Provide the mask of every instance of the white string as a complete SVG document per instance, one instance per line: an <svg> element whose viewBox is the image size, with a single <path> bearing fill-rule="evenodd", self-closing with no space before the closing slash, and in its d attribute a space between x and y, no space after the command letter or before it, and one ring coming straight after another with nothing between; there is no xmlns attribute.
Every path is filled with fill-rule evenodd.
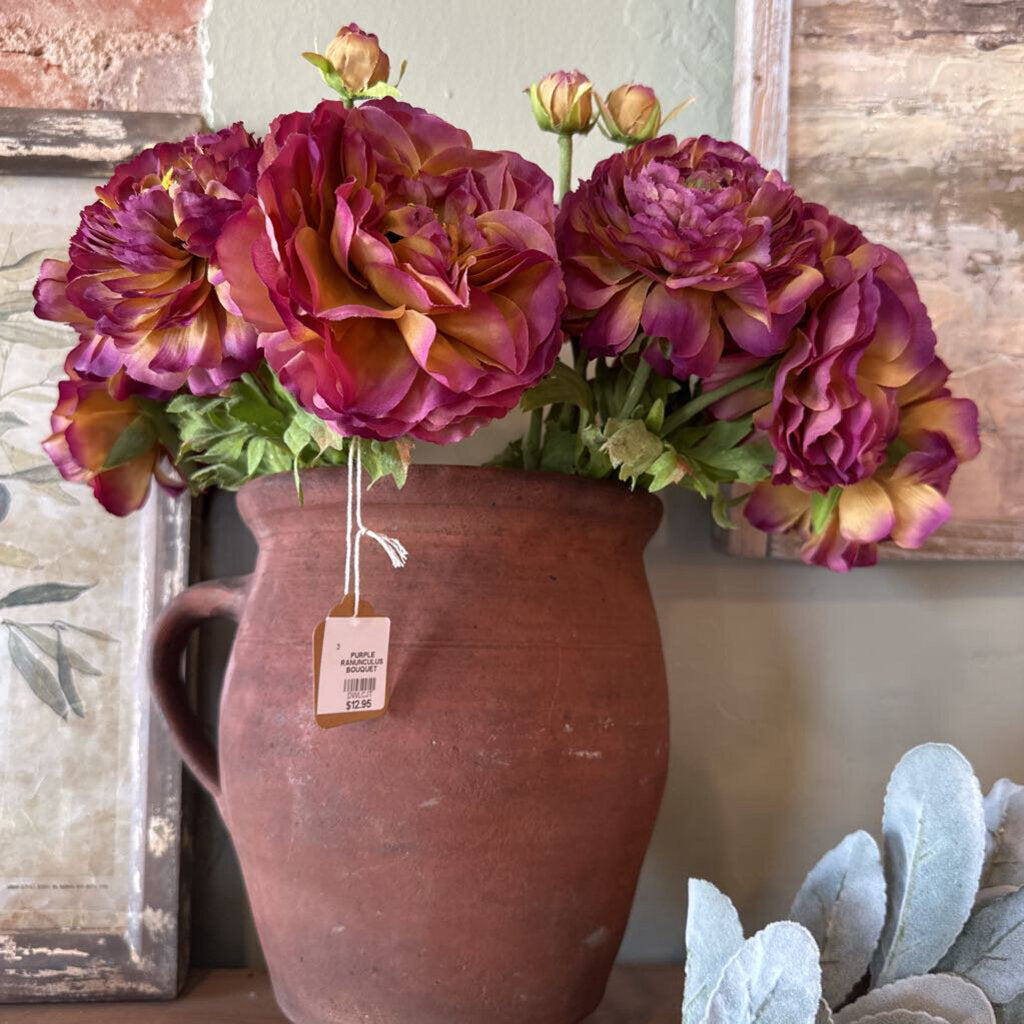
<svg viewBox="0 0 1024 1024"><path fill-rule="evenodd" d="M348 456L346 523L345 594L350 593L350 583L354 580L354 591L353 616L358 614L361 586L360 561L360 543L364 536L370 537L380 545L395 568L403 568L409 555L403 544L395 538L381 534L366 527L362 519L362 470L361 447L358 438L353 438L350 444ZM354 499L356 532L354 538L352 534L353 506L353 493Z"/></svg>

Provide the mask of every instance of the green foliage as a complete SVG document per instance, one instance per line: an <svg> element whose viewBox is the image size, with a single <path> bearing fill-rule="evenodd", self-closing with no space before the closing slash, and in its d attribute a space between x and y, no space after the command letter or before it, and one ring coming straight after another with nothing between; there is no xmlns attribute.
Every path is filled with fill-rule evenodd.
<svg viewBox="0 0 1024 1024"><path fill-rule="evenodd" d="M215 485L232 491L261 475L292 471L296 478L296 486L301 496L299 470L324 465L346 465L351 439L338 434L326 422L302 409L265 364L256 374L246 374L221 396L179 395L161 410L145 410L147 419L156 414L164 416L171 431L181 441L167 448L195 493ZM360 441L363 467L373 482L390 475L400 488L405 482L412 444L403 440L386 442Z"/></svg>
<svg viewBox="0 0 1024 1024"><path fill-rule="evenodd" d="M575 367L559 362L550 375L523 396L520 408L526 412L545 411L525 440L514 441L488 465L503 467L537 468L600 479L616 476L627 483L655 492L674 485L688 487L711 501L714 518L723 528L733 528L729 509L744 498L729 497L730 484L754 484L769 477L774 454L767 439L756 433L751 416L721 421L710 419L706 410L721 398L745 387L762 388L774 372L774 366L762 367L711 393L700 394L698 380L686 384L658 375L642 355L648 340L641 335L627 353L611 361L602 359L589 363L579 355ZM542 434L535 436L542 422Z"/></svg>

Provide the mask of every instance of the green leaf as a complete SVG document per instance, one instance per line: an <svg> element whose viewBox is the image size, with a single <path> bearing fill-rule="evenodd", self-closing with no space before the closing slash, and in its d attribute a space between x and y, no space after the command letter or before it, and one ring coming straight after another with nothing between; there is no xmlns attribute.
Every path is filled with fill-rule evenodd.
<svg viewBox="0 0 1024 1024"><path fill-rule="evenodd" d="M523 468L522 438L512 441L498 454L484 464L486 467L497 468Z"/></svg>
<svg viewBox="0 0 1024 1024"><path fill-rule="evenodd" d="M209 447L203 453L204 460L217 461L232 461L240 459L249 435L240 430L223 436Z"/></svg>
<svg viewBox="0 0 1024 1024"><path fill-rule="evenodd" d="M400 439L386 442L376 441L368 441L360 440L362 464L370 477L370 487L385 476L392 476L398 489L403 487L406 481L413 445L411 441Z"/></svg>
<svg viewBox="0 0 1024 1024"><path fill-rule="evenodd" d="M341 451L345 449L346 438L340 434L321 418L304 410L299 409L295 415L289 427L296 426L305 432L317 447L320 453L330 449ZM287 444L287 430L284 438Z"/></svg>
<svg viewBox="0 0 1024 1024"><path fill-rule="evenodd" d="M311 439L309 434L299 423L297 419L293 419L289 424L284 433L283 438L284 443L290 452L298 459L309 443Z"/></svg>
<svg viewBox="0 0 1024 1024"><path fill-rule="evenodd" d="M831 488L827 494L823 495L816 493L812 496L811 507L811 527L814 534L820 533L827 525L838 503L842 490L839 486Z"/></svg>
<svg viewBox="0 0 1024 1024"><path fill-rule="evenodd" d="M577 436L576 432L560 429L553 423L548 428L544 438L540 461L540 469L567 474L574 474L576 466L576 456Z"/></svg>
<svg viewBox="0 0 1024 1024"><path fill-rule="evenodd" d="M246 468L249 476L255 476L258 472L261 463L262 463L268 442L264 438L256 437L251 440L248 445L246 451Z"/></svg>
<svg viewBox="0 0 1024 1024"><path fill-rule="evenodd" d="M229 408L230 415L235 419L243 423L262 427L275 432L283 431L285 421L282 414L264 401L260 402L249 399L242 399L231 404Z"/></svg>
<svg viewBox="0 0 1024 1024"><path fill-rule="evenodd" d="M165 410L172 415L184 415L202 412L211 402L210 398L186 394L175 396L167 405Z"/></svg>
<svg viewBox="0 0 1024 1024"><path fill-rule="evenodd" d="M741 445L741 446L712 454L699 460L706 466L719 471L730 481L752 484L765 479L769 474L769 469L766 463L766 453L762 446L751 445ZM767 463L771 462L771 454L767 453Z"/></svg>
<svg viewBox="0 0 1024 1024"><path fill-rule="evenodd" d="M716 421L709 427L701 443L693 448L692 453L695 457L706 462L709 456L721 451L734 448L753 430L752 417L748 416L736 421Z"/></svg>
<svg viewBox="0 0 1024 1024"><path fill-rule="evenodd" d="M111 447L103 466L104 470L110 470L126 464L150 451L156 442L156 434L152 423L145 415L139 415L125 429Z"/></svg>
<svg viewBox="0 0 1024 1024"><path fill-rule="evenodd" d="M558 403L566 403L580 408L592 415L594 411L594 397L588 382L569 365L557 362L549 375L524 394L520 404L523 411L528 412L541 407Z"/></svg>
<svg viewBox="0 0 1024 1024"><path fill-rule="evenodd" d="M0 608L67 602L71 601L92 588L93 584L83 585L71 585L59 583L41 583L22 587L10 592L0 600Z"/></svg>

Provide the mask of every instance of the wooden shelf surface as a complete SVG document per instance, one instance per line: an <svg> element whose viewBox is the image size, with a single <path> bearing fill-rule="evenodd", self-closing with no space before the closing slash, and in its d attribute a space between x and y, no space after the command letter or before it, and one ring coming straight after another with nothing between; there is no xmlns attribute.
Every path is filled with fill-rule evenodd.
<svg viewBox="0 0 1024 1024"><path fill-rule="evenodd" d="M244 1024L288 1024L277 1008L266 976L243 970L199 971L192 977L182 997L174 1002L163 1003L49 1004L0 1006L0 1020L5 1024ZM644 967L616 967L601 1007L585 1024L677 1024L680 1012L683 970L678 967Z"/></svg>

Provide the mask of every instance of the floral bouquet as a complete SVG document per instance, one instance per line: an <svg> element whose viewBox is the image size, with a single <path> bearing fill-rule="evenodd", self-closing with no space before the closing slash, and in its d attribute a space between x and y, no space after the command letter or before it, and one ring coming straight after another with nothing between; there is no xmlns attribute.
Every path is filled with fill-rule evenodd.
<svg viewBox="0 0 1024 1024"><path fill-rule="evenodd" d="M236 488L261 475L309 468L344 464L354 443L372 478L405 479L413 440L452 444L518 406L531 413L528 432L494 460L495 465L619 479L652 491L683 485L710 499L716 520L730 526L734 504L763 531L800 531L804 560L840 571L875 562L880 540L914 549L950 516L945 496L958 464L978 454L977 411L972 402L951 396L929 317L903 259L822 207L802 200L784 180L734 143L662 134L661 105L645 85L622 85L602 99L580 72L550 74L528 90L538 124L559 137L562 197L556 210L552 181L540 168L511 152L478 150L467 133L399 99L377 37L350 24L320 54L305 54L340 98L276 119L262 142L238 126L149 149L119 169L83 213L66 261L45 261L36 289L37 316L70 324L77 333L45 448L66 479L88 483L105 508L122 516L143 504L153 476L166 489ZM572 190L572 139L597 125L623 147Z"/></svg>

